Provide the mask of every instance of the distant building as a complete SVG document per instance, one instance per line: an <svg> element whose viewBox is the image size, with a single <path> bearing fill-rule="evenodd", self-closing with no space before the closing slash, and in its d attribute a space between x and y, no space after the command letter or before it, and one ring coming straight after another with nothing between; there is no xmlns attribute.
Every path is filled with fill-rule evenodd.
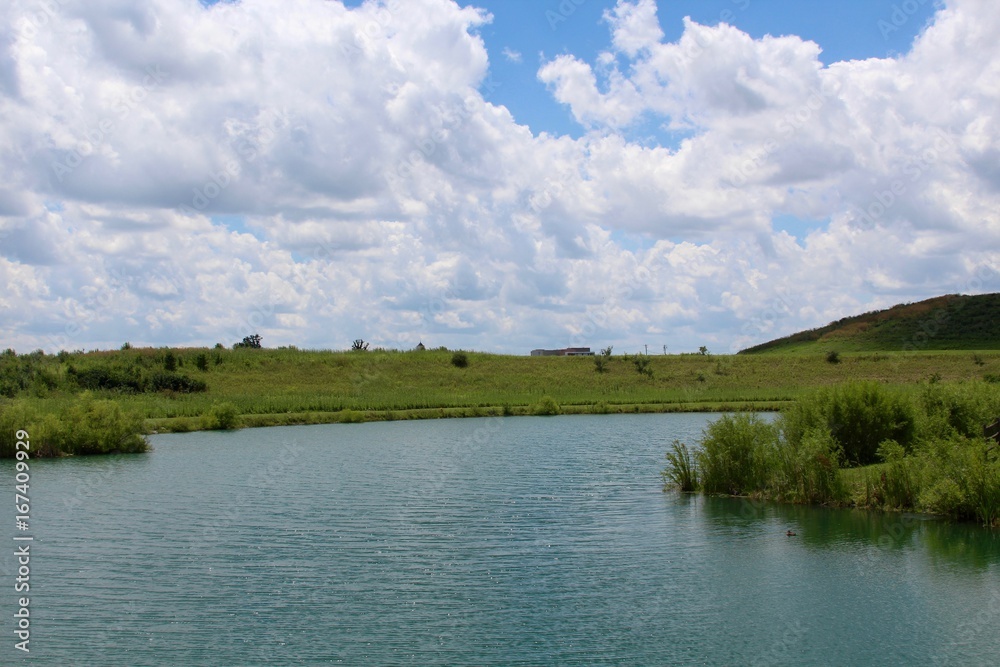
<svg viewBox="0 0 1000 667"><path fill-rule="evenodd" d="M572 347L574 348L554 349L556 350L537 349L530 352L531 356L594 356L595 353L591 351L589 347Z"/></svg>

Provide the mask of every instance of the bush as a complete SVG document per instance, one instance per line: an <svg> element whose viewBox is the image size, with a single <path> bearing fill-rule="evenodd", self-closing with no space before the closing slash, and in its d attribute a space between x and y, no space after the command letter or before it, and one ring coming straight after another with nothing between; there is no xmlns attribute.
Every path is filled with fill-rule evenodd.
<svg viewBox="0 0 1000 667"><path fill-rule="evenodd" d="M773 455L777 442L778 430L772 425L764 422L755 414L725 415L706 428L696 459L703 487L706 492L733 495L746 495L756 492L763 492L769 485Z"/></svg>
<svg viewBox="0 0 1000 667"><path fill-rule="evenodd" d="M885 508L896 509L914 508L917 504L919 489L919 473L916 467L916 458L907 457L904 448L894 441L888 440L879 445L878 455L884 462L883 466L866 471L867 475L878 474L878 480L868 480L868 484L875 492L876 504Z"/></svg>
<svg viewBox="0 0 1000 667"><path fill-rule="evenodd" d="M551 396L544 396L538 403L533 406L531 411L533 415L542 416L549 416L561 414L561 409L560 407Z"/></svg>
<svg viewBox="0 0 1000 667"><path fill-rule="evenodd" d="M847 465L866 465L877 462L878 447L884 440L894 440L909 452L917 435L916 414L912 402L897 392L889 390L876 383L864 382L850 384L822 391L798 402L795 406L781 416L780 425L784 437L794 446L798 446L808 430L827 429L842 451Z"/></svg>
<svg viewBox="0 0 1000 667"><path fill-rule="evenodd" d="M796 445L781 439L777 457L780 463L777 467L778 473L772 483L773 492L781 499L803 503L835 503L846 499L848 494L841 476L840 467L843 452L828 430L820 428L807 431Z"/></svg>
<svg viewBox="0 0 1000 667"><path fill-rule="evenodd" d="M343 409L340 414L340 423L361 423L365 422L365 414L362 412L350 409Z"/></svg>
<svg viewBox="0 0 1000 667"><path fill-rule="evenodd" d="M119 368L108 366L97 366L79 370L71 366L67 372L72 380L80 389L94 391L113 391L123 393L140 393L146 390L146 385L138 368Z"/></svg>
<svg viewBox="0 0 1000 667"><path fill-rule="evenodd" d="M222 402L213 405L205 420L206 427L211 430L231 430L237 428L239 413L237 407L231 402Z"/></svg>
<svg viewBox="0 0 1000 667"><path fill-rule="evenodd" d="M971 382L956 385L927 384L922 388L918 401L922 414L920 425L920 432L923 438L942 438L949 439L956 436L970 438L983 436L983 427L1000 416L1000 390L990 384L979 382Z"/></svg>
<svg viewBox="0 0 1000 667"><path fill-rule="evenodd" d="M835 351L836 350L832 350L827 352L826 357L826 362L833 364L837 364L841 361L839 352Z"/></svg>
<svg viewBox="0 0 1000 667"><path fill-rule="evenodd" d="M451 364L456 367L461 368L466 368L468 365L468 358L466 353L460 351L454 353L451 358Z"/></svg>
<svg viewBox="0 0 1000 667"><path fill-rule="evenodd" d="M150 448L144 436L143 419L137 414L126 410L117 402L109 400L94 400L90 395L84 395L59 413L42 414L24 401L7 402L0 409L0 457L9 458L15 456L16 430L25 429L30 435L30 456L39 458L51 456L146 452Z"/></svg>
<svg viewBox="0 0 1000 667"><path fill-rule="evenodd" d="M179 393L190 393L203 392L207 390L207 385L204 381L191 378L184 375L163 371L154 373L150 378L149 387L149 391L171 391Z"/></svg>
<svg viewBox="0 0 1000 667"><path fill-rule="evenodd" d="M994 444L982 439L955 438L937 441L926 447L921 457L923 465L923 483L919 493L919 507L931 511L951 515L958 518L974 518L988 526L1000 524L1000 457Z"/></svg>
<svg viewBox="0 0 1000 667"><path fill-rule="evenodd" d="M63 418L66 428L62 441L58 443L58 449L65 453L82 454L134 453L147 451L149 447L143 433L143 419L137 414L125 411L118 402L111 400L92 400L85 397L76 403Z"/></svg>

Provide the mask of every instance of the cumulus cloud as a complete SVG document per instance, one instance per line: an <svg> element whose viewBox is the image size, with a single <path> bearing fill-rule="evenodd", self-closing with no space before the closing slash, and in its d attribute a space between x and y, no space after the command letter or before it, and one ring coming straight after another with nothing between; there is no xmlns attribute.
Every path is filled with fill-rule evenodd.
<svg viewBox="0 0 1000 667"><path fill-rule="evenodd" d="M620 1L605 13L609 48L592 63L567 53L542 64L537 75L587 132L580 139L532 133L503 107L487 102L489 58L479 29L492 19L485 11L444 0L385 0L349 8L330 0L245 1L204 6L192 0L61 0L44 4L14 0L0 12L0 164L6 179L0 186L0 337L6 347L55 349L133 344L229 344L256 330L268 344L342 348L359 335L382 345L440 344L515 352L556 344L709 346L721 352L871 307L947 292L995 290L1000 226L997 111L1000 106L1000 19L987 0L949 0L906 55L822 66L819 46L794 36L753 38L731 26L685 22L678 42L666 42L652 0ZM677 146L635 141L630 130L642 120L686 135ZM820 222L812 231L790 236L773 223L789 217Z"/></svg>

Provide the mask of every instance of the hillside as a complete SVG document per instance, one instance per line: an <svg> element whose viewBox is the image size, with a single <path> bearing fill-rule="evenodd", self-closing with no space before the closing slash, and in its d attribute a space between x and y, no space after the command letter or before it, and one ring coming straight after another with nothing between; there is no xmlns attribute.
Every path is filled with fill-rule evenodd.
<svg viewBox="0 0 1000 667"><path fill-rule="evenodd" d="M1000 350L1000 294L973 295L946 295L911 304L903 304L887 309L841 319L826 326L801 332L742 350L739 354L821 352L831 350L846 352L869 352L969 350Z"/></svg>

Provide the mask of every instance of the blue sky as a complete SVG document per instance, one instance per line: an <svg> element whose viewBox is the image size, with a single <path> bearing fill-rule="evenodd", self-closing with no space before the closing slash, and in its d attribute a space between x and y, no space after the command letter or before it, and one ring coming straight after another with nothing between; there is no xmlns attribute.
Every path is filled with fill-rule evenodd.
<svg viewBox="0 0 1000 667"><path fill-rule="evenodd" d="M609 27L603 16L615 3L611 1L587 0L578 4L572 0L492 0L459 3L487 9L494 20L479 30L489 52L491 80L501 85L487 98L509 108L518 121L531 127L532 131L579 136L583 131L563 106L555 102L536 74L543 60L568 52L591 62L608 47ZM715 25L724 20L758 39L766 35L796 35L815 42L823 49L822 62L828 64L843 60L891 57L908 51L913 41L934 14L934 1L914 2L912 13L893 16L900 4L895 0L847 0L839 2L806 2L791 0L660 0L656 3L661 25L668 41L681 37L684 16L706 25ZM677 139L669 133L658 132L655 122L643 128L667 144ZM505 50L521 55L518 62L504 55Z"/></svg>
<svg viewBox="0 0 1000 667"><path fill-rule="evenodd" d="M250 333L262 334L265 345L343 349L359 336L383 347L433 346L523 353L535 347L583 346L727 352L860 312L944 294L1000 291L1000 17L992 0L882 0L812 3L777 0L528 0L239 1L157 0L62 0L58 3L14 2L0 7L0 25L12 26L0 55L0 348L57 350L142 345L230 345Z"/></svg>

